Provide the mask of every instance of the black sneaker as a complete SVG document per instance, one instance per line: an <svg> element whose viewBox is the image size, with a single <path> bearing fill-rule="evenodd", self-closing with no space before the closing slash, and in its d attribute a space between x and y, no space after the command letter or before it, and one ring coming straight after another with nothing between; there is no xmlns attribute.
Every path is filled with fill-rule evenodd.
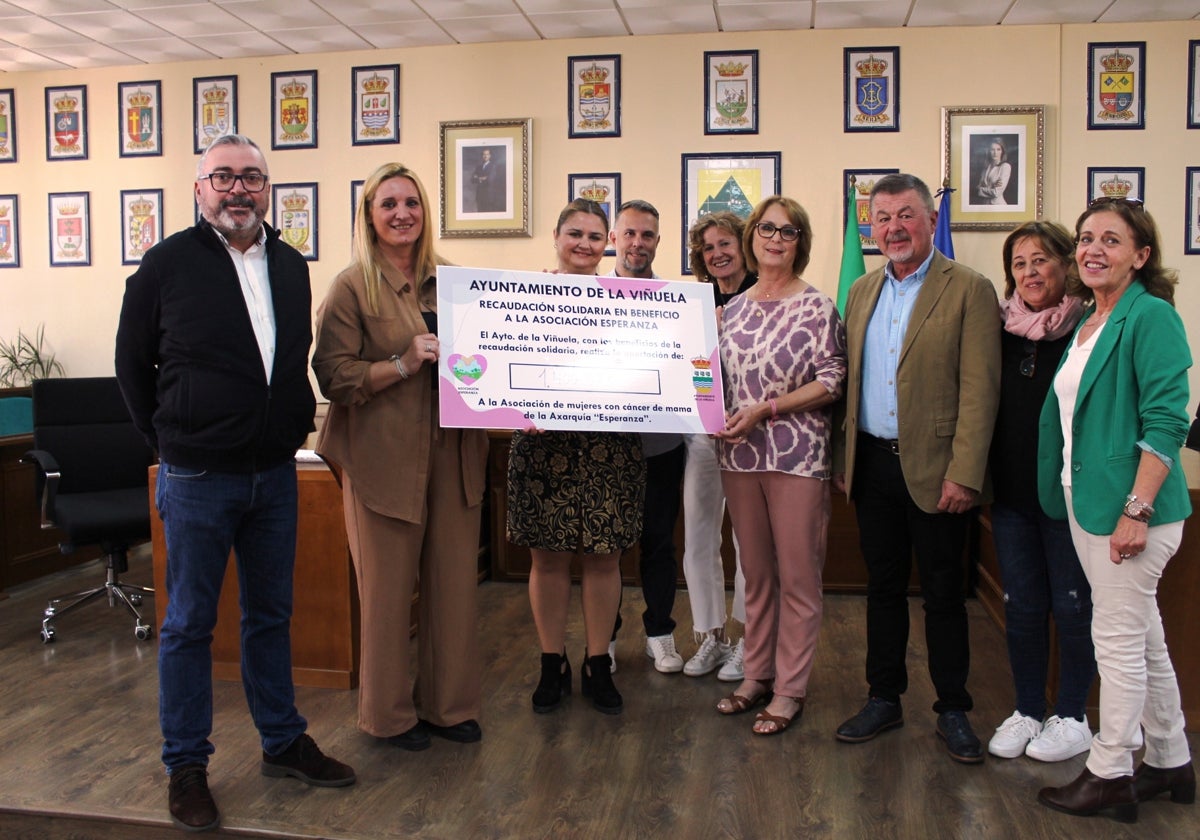
<svg viewBox="0 0 1200 840"><path fill-rule="evenodd" d="M264 752L262 757L261 770L264 776L277 777L293 776L310 785L321 787L338 787L351 785L356 782L356 775L351 767L324 755L309 734L302 734L294 740L285 751L276 756L271 756Z"/></svg>
<svg viewBox="0 0 1200 840"><path fill-rule="evenodd" d="M197 832L213 829L219 824L220 815L207 784L207 773L204 765L184 765L173 770L169 776L169 810L174 824L186 831Z"/></svg>

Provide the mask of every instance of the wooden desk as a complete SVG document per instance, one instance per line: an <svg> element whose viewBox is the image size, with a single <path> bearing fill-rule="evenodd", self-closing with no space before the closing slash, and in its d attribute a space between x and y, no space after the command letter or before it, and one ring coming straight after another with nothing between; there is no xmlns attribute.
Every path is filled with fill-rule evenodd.
<svg viewBox="0 0 1200 840"><path fill-rule="evenodd" d="M329 470L322 464L301 464L298 469L298 535L294 583L294 603L291 630L293 678L297 685L333 688L357 687L359 652L357 589L345 533L341 491ZM235 562L231 554L219 605L219 615L212 646L214 678L240 681L240 613ZM150 470L155 607L160 627L167 605L165 574L167 558L163 528L154 503L157 465Z"/></svg>

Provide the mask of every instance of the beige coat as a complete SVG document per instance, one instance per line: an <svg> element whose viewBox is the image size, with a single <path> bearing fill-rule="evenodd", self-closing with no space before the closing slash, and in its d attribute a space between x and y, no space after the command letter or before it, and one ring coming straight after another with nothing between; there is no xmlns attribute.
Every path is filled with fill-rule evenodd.
<svg viewBox="0 0 1200 840"><path fill-rule="evenodd" d="M429 278L417 291L379 256L384 273L377 316L369 313L364 277L354 264L337 275L318 313L313 367L321 393L330 400L330 409L317 441L316 451L351 475L357 493L367 507L380 514L419 524L423 519L431 456L431 425L437 422L437 408L429 376L434 375L428 364L408 379L376 393L370 389L368 374L369 364L404 352L415 335L427 332L419 303L436 310L435 278ZM461 468L463 503L469 507L481 503L484 491L488 442L485 430L465 430L462 437Z"/></svg>

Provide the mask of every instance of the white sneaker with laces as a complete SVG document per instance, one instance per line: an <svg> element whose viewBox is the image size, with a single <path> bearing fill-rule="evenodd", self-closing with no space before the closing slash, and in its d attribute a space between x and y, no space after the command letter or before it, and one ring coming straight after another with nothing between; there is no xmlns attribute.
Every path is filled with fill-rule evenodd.
<svg viewBox="0 0 1200 840"><path fill-rule="evenodd" d="M668 634L663 636L647 637L646 648L646 655L653 659L655 668L661 673L676 673L681 671L684 665L682 657L676 651L673 635Z"/></svg>
<svg viewBox="0 0 1200 840"><path fill-rule="evenodd" d="M988 745L988 752L995 756L1003 758L1015 758L1025 753L1027 746L1043 732L1042 724L1033 718L1023 715L1017 710L996 729Z"/></svg>
<svg viewBox="0 0 1200 840"><path fill-rule="evenodd" d="M704 638L698 650L685 664L683 670L685 675L696 677L706 675L715 670L732 656L732 647L729 643L719 639L711 633L707 633Z"/></svg>
<svg viewBox="0 0 1200 840"><path fill-rule="evenodd" d="M725 682L741 682L744 678L744 637L733 646L730 656L721 667L718 673L718 680Z"/></svg>
<svg viewBox="0 0 1200 840"><path fill-rule="evenodd" d="M1028 743L1024 753L1035 760L1047 762L1056 762L1068 759L1090 750L1093 735L1086 721L1079 721L1070 717L1062 718L1054 714L1046 720L1039 735Z"/></svg>
<svg viewBox="0 0 1200 840"><path fill-rule="evenodd" d="M609 641L608 650L608 654L610 658L610 674L615 674L617 670L616 657L616 640Z"/></svg>

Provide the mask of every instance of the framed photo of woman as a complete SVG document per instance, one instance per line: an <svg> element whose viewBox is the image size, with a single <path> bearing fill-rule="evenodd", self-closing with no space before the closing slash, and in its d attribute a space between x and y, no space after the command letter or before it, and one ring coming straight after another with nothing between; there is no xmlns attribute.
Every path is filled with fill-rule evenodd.
<svg viewBox="0 0 1200 840"><path fill-rule="evenodd" d="M943 108L943 173L955 193L951 227L956 230L1008 230L1041 217L1043 204L1044 130L1044 105L1027 106Z"/></svg>

